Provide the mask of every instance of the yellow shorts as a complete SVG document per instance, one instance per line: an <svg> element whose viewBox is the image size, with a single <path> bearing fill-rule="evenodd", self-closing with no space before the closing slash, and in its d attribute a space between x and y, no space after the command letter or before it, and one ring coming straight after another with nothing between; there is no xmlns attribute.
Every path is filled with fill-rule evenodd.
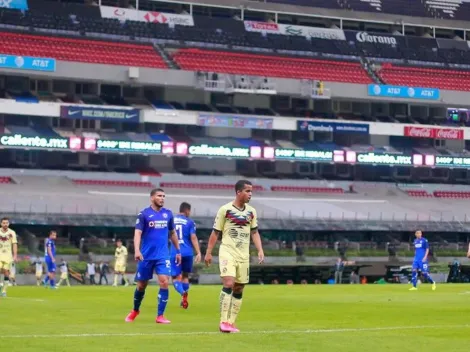
<svg viewBox="0 0 470 352"><path fill-rule="evenodd" d="M236 283L245 284L249 283L249 262L247 261L245 262L237 261L228 256L219 256L219 261L220 277L234 277Z"/></svg>
<svg viewBox="0 0 470 352"><path fill-rule="evenodd" d="M0 270L5 270L9 271L11 266L12 260L6 259L1 259L0 257Z"/></svg>
<svg viewBox="0 0 470 352"><path fill-rule="evenodd" d="M126 271L126 265L118 264L116 264L114 268L114 271L120 273L125 273Z"/></svg>
<svg viewBox="0 0 470 352"><path fill-rule="evenodd" d="M68 277L68 273L61 273L60 279L66 280Z"/></svg>

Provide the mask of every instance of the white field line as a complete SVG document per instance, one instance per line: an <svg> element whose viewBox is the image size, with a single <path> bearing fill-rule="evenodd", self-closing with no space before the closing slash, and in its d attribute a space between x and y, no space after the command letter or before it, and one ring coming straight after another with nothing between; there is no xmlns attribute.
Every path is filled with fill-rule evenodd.
<svg viewBox="0 0 470 352"><path fill-rule="evenodd" d="M392 331L408 330L433 329L442 329L446 328L459 329L466 329L470 328L470 325L423 325L421 326L406 326L384 327L356 328L322 329L290 330L270 330L244 331L237 334L246 335L265 335L288 334L297 334L301 335L310 334L339 333L358 332L369 332ZM128 337L147 336L151 337L166 336L180 336L215 335L220 335L220 332L212 331L200 331L198 332L171 332L149 333L93 333L71 334L32 334L10 335L2 335L2 338L22 339L27 338L58 338L62 337L67 338L83 338L106 337Z"/></svg>

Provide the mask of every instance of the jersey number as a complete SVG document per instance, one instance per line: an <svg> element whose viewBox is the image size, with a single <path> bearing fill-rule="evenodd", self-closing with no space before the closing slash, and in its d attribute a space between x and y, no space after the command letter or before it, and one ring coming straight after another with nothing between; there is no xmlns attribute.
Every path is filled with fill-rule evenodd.
<svg viewBox="0 0 470 352"><path fill-rule="evenodd" d="M183 226L180 224L179 224L175 226L177 235L179 241L177 241L181 244L184 244L183 235Z"/></svg>

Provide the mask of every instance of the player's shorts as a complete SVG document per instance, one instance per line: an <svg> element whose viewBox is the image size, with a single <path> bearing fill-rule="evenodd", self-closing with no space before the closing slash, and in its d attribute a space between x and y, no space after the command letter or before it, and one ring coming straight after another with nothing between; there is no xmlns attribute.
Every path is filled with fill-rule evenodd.
<svg viewBox="0 0 470 352"><path fill-rule="evenodd" d="M126 265L119 264L115 264L114 270L115 272L124 273L126 272Z"/></svg>
<svg viewBox="0 0 470 352"><path fill-rule="evenodd" d="M136 277L135 275L135 280L140 281L147 281L152 279L154 271L158 275L162 275L171 276L171 266L170 259L161 259L157 260L144 260L139 262L137 268Z"/></svg>
<svg viewBox="0 0 470 352"><path fill-rule="evenodd" d="M219 255L219 262L220 276L223 277L228 277L226 276L234 277L236 283L245 284L249 283L249 261L243 262L235 260L228 256L223 256Z"/></svg>
<svg viewBox="0 0 470 352"><path fill-rule="evenodd" d="M36 278L41 278L43 274L43 272L41 271L36 271Z"/></svg>
<svg viewBox="0 0 470 352"><path fill-rule="evenodd" d="M50 260L47 260L45 261L46 263L48 273L55 273L56 271L56 264Z"/></svg>
<svg viewBox="0 0 470 352"><path fill-rule="evenodd" d="M61 273L60 279L66 280L68 277L68 273L66 272L62 272L64 273Z"/></svg>
<svg viewBox="0 0 470 352"><path fill-rule="evenodd" d="M177 265L175 256L170 259L171 261L171 275L175 277L175 276L179 276L182 273L191 273L193 268L193 263L194 259L192 255L190 256L183 256L180 265Z"/></svg>
<svg viewBox="0 0 470 352"><path fill-rule="evenodd" d="M9 271L11 267L11 262L12 264L13 260L8 258L0 258L0 270L5 270Z"/></svg>
<svg viewBox="0 0 470 352"><path fill-rule="evenodd" d="M415 270L421 271L423 273L427 273L429 269L428 262L429 261L423 262L420 260L415 260L412 265L412 269Z"/></svg>

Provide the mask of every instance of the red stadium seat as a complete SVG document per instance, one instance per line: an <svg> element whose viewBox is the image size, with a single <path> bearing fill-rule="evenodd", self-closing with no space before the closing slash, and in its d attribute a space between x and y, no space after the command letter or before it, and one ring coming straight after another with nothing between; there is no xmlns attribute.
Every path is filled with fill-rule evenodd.
<svg viewBox="0 0 470 352"><path fill-rule="evenodd" d="M470 198L470 192L468 191L434 191L433 193L435 197L444 198L448 198L465 199Z"/></svg>
<svg viewBox="0 0 470 352"><path fill-rule="evenodd" d="M432 68L411 67L395 66L391 64L386 64L377 72L378 76L384 80L388 84L406 86L437 88L447 90L470 91L470 71L437 69Z"/></svg>
<svg viewBox="0 0 470 352"><path fill-rule="evenodd" d="M433 197L433 195L424 190L409 190L405 192L412 197Z"/></svg>
<svg viewBox="0 0 470 352"><path fill-rule="evenodd" d="M272 185L271 190L275 192L292 192L313 193L320 193L339 194L343 194L345 189L339 188L317 187L309 187L287 186L273 186Z"/></svg>
<svg viewBox="0 0 470 352"><path fill-rule="evenodd" d="M363 69L359 63L287 57L261 55L255 54L235 53L196 49L180 49L172 56L182 70L214 72L233 74L241 74L288 78L307 79L367 84L372 83L371 79Z"/></svg>
<svg viewBox="0 0 470 352"><path fill-rule="evenodd" d="M137 181L130 181L108 180L103 180L81 179L76 179L72 181L78 185L86 185L103 186L107 186L130 187L141 187L152 188L153 184L149 182Z"/></svg>
<svg viewBox="0 0 470 352"><path fill-rule="evenodd" d="M234 185L232 184L205 183L192 183L172 182L162 182L159 187L166 188L173 188L192 189L196 189L225 190L234 190ZM254 185L253 188L254 191L263 191L264 189L263 187L258 185Z"/></svg>
<svg viewBox="0 0 470 352"><path fill-rule="evenodd" d="M10 177L0 177L0 184L11 183L11 181L12 181Z"/></svg>
<svg viewBox="0 0 470 352"><path fill-rule="evenodd" d="M40 36L3 32L0 35L0 51L4 54L52 58L58 60L102 64L160 68L168 68L164 60L159 56L151 45L142 45L101 41Z"/></svg>

